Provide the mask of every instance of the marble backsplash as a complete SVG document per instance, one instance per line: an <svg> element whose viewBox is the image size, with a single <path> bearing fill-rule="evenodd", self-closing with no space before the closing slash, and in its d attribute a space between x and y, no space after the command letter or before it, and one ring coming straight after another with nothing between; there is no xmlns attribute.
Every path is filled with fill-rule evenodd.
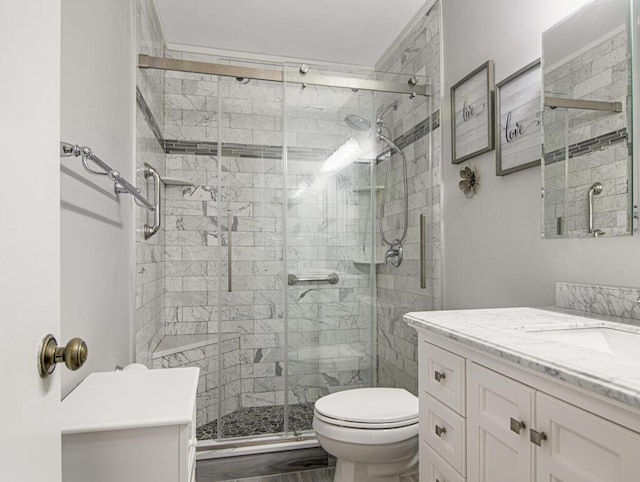
<svg viewBox="0 0 640 482"><path fill-rule="evenodd" d="M640 320L640 288L603 286L560 282L556 282L556 306L563 308L580 311Z"/></svg>

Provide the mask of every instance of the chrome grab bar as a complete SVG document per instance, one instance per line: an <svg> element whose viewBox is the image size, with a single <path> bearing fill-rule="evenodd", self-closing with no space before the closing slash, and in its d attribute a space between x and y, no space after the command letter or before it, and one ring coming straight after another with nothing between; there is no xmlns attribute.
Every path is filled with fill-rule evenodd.
<svg viewBox="0 0 640 482"><path fill-rule="evenodd" d="M294 274L288 274L288 285L292 286L299 283L316 282L327 282L330 284L337 284L339 280L339 276L335 273L332 273L325 277L299 277Z"/></svg>
<svg viewBox="0 0 640 482"><path fill-rule="evenodd" d="M112 169L110 166L93 154L90 148L85 146L83 147L65 142L60 142L60 153L61 157L69 157L73 156L82 158L82 163L85 169L92 174L97 175L102 175L107 176L110 180L114 182L114 191L117 193L129 193L135 198L138 204L141 203L148 209L152 211L156 210L156 206L152 204L141 194L139 189L136 188L120 175L119 171ZM88 160L90 160L102 169L103 172L95 170L89 167Z"/></svg>
<svg viewBox="0 0 640 482"><path fill-rule="evenodd" d="M161 225L161 188L160 183L161 181L159 173L149 164L145 163L144 168L144 174L145 180L152 176L154 180L154 209L152 210L154 214L154 223L152 226L145 224L143 232L144 232L144 238L147 239L157 233ZM118 183L116 183L116 189L118 192Z"/></svg>

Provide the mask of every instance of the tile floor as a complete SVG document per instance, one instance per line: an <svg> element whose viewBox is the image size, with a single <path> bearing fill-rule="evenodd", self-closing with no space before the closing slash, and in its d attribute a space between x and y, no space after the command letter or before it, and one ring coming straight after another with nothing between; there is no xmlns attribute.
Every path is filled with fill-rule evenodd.
<svg viewBox="0 0 640 482"><path fill-rule="evenodd" d="M196 482L332 482L335 470L335 459L327 454L321 447L316 448L243 456L197 461ZM418 474L400 477L400 482L418 482Z"/></svg>
<svg viewBox="0 0 640 482"><path fill-rule="evenodd" d="M286 474L280 474L269 476L265 476L231 480L226 482L333 482L335 468L326 468L324 469L319 469ZM414 475L402 476L400 478L400 482L419 482L418 474L412 474Z"/></svg>
<svg viewBox="0 0 640 482"><path fill-rule="evenodd" d="M271 477L289 475L295 476L300 473L319 470L331 469L335 464L335 459L329 457L327 453L320 447L312 448L243 456L230 457L217 459L201 460L197 462L196 473L196 482L224 482L247 479L252 482L256 481L267 480ZM297 482L301 479L293 478Z"/></svg>
<svg viewBox="0 0 640 482"><path fill-rule="evenodd" d="M224 482L332 482L335 468L323 468L325 469L320 469L283 474L279 474L267 476L263 476L240 479L230 480Z"/></svg>

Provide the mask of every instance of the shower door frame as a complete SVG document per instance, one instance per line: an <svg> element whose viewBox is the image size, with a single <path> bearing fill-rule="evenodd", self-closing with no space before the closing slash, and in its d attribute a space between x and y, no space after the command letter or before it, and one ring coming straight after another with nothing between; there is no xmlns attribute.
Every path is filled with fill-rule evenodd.
<svg viewBox="0 0 640 482"><path fill-rule="evenodd" d="M149 56L144 54L138 54L138 68L143 69L152 69L167 70L191 73L260 80L283 82L294 83L305 85L313 85L404 94L428 96L428 85L419 85L416 76L410 77L406 84L395 82L320 75L309 73L310 67L302 63L298 72L285 72L286 61L282 63L283 67L282 71L271 69L262 69L203 62Z"/></svg>

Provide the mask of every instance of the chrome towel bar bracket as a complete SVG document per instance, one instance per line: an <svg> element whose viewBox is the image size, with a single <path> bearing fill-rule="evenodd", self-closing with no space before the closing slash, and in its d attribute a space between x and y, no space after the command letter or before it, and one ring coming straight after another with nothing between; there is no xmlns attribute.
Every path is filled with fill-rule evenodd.
<svg viewBox="0 0 640 482"><path fill-rule="evenodd" d="M120 175L119 171L113 169L95 155L94 155L89 147L82 147L61 141L60 146L60 153L61 157L69 157L73 156L82 158L82 163L85 169L90 173L94 175L104 175L114 182L114 191L117 193L128 193L134 196L135 199L141 203L148 209L152 211L156 209L140 192L140 190L131 185L125 178ZM89 159L103 171L98 171L91 168L88 163Z"/></svg>
<svg viewBox="0 0 640 482"><path fill-rule="evenodd" d="M289 274L287 280L288 278L288 285L292 286L299 283L318 282L326 282L330 284L337 284L339 280L339 276L335 273L332 273L325 277L299 277L294 274Z"/></svg>
<svg viewBox="0 0 640 482"><path fill-rule="evenodd" d="M77 145L65 142L60 142L60 157L81 157L83 167L90 173L94 175L105 176L110 180L114 182L114 192L117 194L127 193L132 195L135 201L140 207L144 207L150 211L154 212L154 226L145 225L144 230L144 237L147 239L155 234L160 228L160 177L158 173L152 166L145 164L144 175L145 179L149 177L153 177L155 186L154 199L154 204L150 203L141 193L140 190L127 181L117 170L113 169L106 163L96 156L89 147ZM90 160L94 165L89 165ZM95 165L99 170L92 166Z"/></svg>

